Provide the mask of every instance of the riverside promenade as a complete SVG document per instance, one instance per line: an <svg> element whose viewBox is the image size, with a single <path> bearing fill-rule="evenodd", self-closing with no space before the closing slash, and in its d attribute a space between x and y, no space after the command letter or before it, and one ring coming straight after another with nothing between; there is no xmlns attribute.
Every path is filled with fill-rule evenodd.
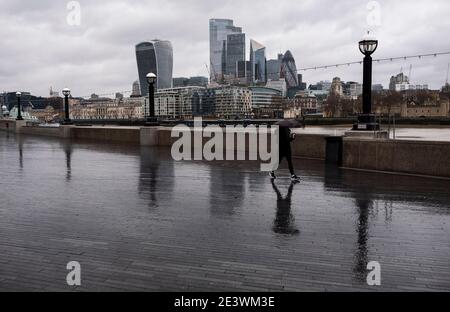
<svg viewBox="0 0 450 312"><path fill-rule="evenodd" d="M239 162L173 161L168 147L122 144L21 135L0 131L0 291L107 291L417 291L450 291L450 180L356 171L327 165L321 160L295 159L294 164L302 182L291 187L287 170L283 165L274 186L256 162ZM78 261L81 266L81 286L71 287L66 284L66 266L69 261ZM368 286L366 264L377 260L381 266L381 286Z"/></svg>

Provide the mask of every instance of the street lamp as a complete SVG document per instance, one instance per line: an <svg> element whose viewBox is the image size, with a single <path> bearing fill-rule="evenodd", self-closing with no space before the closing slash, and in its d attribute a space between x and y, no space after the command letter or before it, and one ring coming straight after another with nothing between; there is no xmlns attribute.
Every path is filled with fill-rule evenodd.
<svg viewBox="0 0 450 312"><path fill-rule="evenodd" d="M376 121L375 116L372 112L371 103L372 74L372 59L371 55L374 53L378 46L378 40L370 36L369 31L359 43L359 48L360 52L364 55L363 64L363 108L363 113L358 116L358 123L353 126L353 130L379 130L379 125Z"/></svg>
<svg viewBox="0 0 450 312"><path fill-rule="evenodd" d="M64 88L62 91L62 92L65 97L65 117L63 123L64 125L68 125L72 124L72 123L69 116L69 98L68 100L71 90L67 88Z"/></svg>
<svg viewBox="0 0 450 312"><path fill-rule="evenodd" d="M155 125L157 124L157 118L155 117L155 113L154 92L154 85L157 79L157 76L153 73L148 73L146 76L147 81L149 86L149 112L149 116L146 116L146 121L151 123Z"/></svg>
<svg viewBox="0 0 450 312"><path fill-rule="evenodd" d="M21 92L16 92L17 102L17 109L18 111L16 120L23 120L23 118L21 112Z"/></svg>

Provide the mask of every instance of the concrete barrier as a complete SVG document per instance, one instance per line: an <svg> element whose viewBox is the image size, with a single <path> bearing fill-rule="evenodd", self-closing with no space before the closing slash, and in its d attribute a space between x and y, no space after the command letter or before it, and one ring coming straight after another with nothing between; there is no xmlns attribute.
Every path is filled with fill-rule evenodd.
<svg viewBox="0 0 450 312"><path fill-rule="evenodd" d="M418 141L388 140L382 140L347 138L343 139L343 167L372 170L415 174L444 177L450 177L450 142Z"/></svg>
<svg viewBox="0 0 450 312"><path fill-rule="evenodd" d="M450 142L414 141L358 138L354 137L345 137L342 144L342 166L348 168L416 174L450 178ZM97 127L63 126L55 128L45 127L27 126L25 121L20 121L5 119L0 119L0 130L13 132L21 134L38 135L63 138L84 139L99 142L113 142L147 146L171 146L178 138L171 138L171 127L123 127L113 126ZM297 134L296 140L292 144L292 152L294 157L319 159L325 161L327 153L327 141L328 135L310 134ZM244 149L238 150L236 137L233 147L227 146L225 136L223 140L225 150L230 149L248 154L250 147L247 133ZM205 137L202 140L204 145L211 138Z"/></svg>
<svg viewBox="0 0 450 312"><path fill-rule="evenodd" d="M296 139L292 143L292 152L294 157L318 159L324 160L326 155L326 138L329 135L301 134L302 135L297 134ZM178 138L171 138L171 128L165 128L145 127L141 128L140 137L140 144L146 146L171 146ZM249 144L248 134L246 135L245 150L248 154ZM226 143L225 136L223 139L225 150L230 148ZM209 138L203 138L203 144L209 140ZM193 138L192 131L190 136ZM234 150L237 144L235 143Z"/></svg>
<svg viewBox="0 0 450 312"><path fill-rule="evenodd" d="M94 140L100 142L113 142L133 144L140 145L140 128L136 127L119 127L115 126L107 127L85 127L73 126L70 130L70 137L75 139L79 139Z"/></svg>

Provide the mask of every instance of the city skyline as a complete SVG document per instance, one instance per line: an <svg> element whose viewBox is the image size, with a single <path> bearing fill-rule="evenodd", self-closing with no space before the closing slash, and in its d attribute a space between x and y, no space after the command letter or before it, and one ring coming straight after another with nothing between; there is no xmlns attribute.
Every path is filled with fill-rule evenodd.
<svg viewBox="0 0 450 312"><path fill-rule="evenodd" d="M365 3L350 1L338 5L329 1L307 2L300 8L292 7L290 1L280 1L276 9L264 0L259 6L271 6L269 12L250 18L251 6L241 3L233 7L200 1L189 1L185 3L171 2L157 9L152 9L152 1L132 5L124 1L114 1L100 14L102 7L98 2L81 3L82 17L80 26L67 26L66 21L67 10L64 5L55 5L49 2L28 5L21 10L17 9L21 2L4 1L0 6L0 33L7 48L0 52L0 91L26 90L38 95L47 95L49 85L60 91L65 85L71 88L74 95L85 96L95 92L102 93L130 90L130 84L137 79L134 45L148 38L163 38L172 42L174 51L174 77L195 76L209 76L204 65L209 62L209 47L208 22L210 18L228 18L244 29L248 39L253 38L267 47L266 59L275 59L278 53L290 50L296 59L298 68L362 60L362 56L357 49L357 43L368 27L366 18L369 13ZM450 5L445 1L431 5L425 1L416 0L404 5L380 0L381 24L373 29L381 44L373 58L389 57L448 51L448 43L440 39L440 34L449 32L450 24L444 16ZM390 77L400 72L401 67L408 76L409 65L413 64L411 82L415 84L427 84L433 89L439 89L444 83L449 58L441 57L374 64L374 84L380 83L387 88ZM362 81L362 66L354 65L324 70L300 72L308 84L339 77L346 81ZM175 23L181 13L186 23ZM153 12L156 18L148 19ZM250 49L246 41L246 52ZM421 11L420 15L410 13ZM103 20L97 18L102 13Z"/></svg>

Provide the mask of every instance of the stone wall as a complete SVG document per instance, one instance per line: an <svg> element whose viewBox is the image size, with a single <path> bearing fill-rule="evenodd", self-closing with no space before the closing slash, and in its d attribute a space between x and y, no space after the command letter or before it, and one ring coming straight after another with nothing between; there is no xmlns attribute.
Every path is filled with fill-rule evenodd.
<svg viewBox="0 0 450 312"><path fill-rule="evenodd" d="M416 141L390 140L381 140L354 138L345 138L343 142L343 167L373 170L425 175L445 177L450 177L450 142Z"/></svg>

